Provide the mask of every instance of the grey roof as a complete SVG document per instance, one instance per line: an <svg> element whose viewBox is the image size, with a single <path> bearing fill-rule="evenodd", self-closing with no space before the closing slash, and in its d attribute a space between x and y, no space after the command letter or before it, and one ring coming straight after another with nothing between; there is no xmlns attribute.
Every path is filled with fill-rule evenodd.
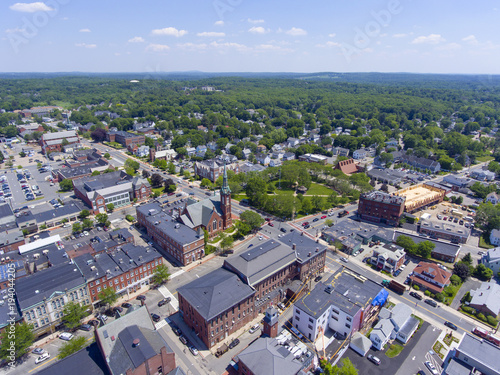
<svg viewBox="0 0 500 375"><path fill-rule="evenodd" d="M390 320L386 319L382 319L384 320L379 320L375 327L372 330L370 335L374 335L376 334L383 338L391 337L390 336L391 334L394 328L394 327Z"/></svg>
<svg viewBox="0 0 500 375"><path fill-rule="evenodd" d="M295 262L297 256L290 246L286 246L274 240L268 240L260 245L244 251L240 254L232 256L225 260L224 265L227 268L235 271L250 285L254 285L287 266Z"/></svg>
<svg viewBox="0 0 500 375"><path fill-rule="evenodd" d="M238 355L239 360L244 363L246 367L250 370L252 374L259 375L295 375L301 370L302 366L301 362L299 360L295 359L293 354L283 346L278 344L275 339L267 338L259 338L240 353Z"/></svg>
<svg viewBox="0 0 500 375"><path fill-rule="evenodd" d="M3 233L0 237L0 247L15 243L22 241L24 241L24 236L22 232L18 229L17 228Z"/></svg>
<svg viewBox="0 0 500 375"><path fill-rule="evenodd" d="M318 243L310 238L301 234L303 233L298 231L294 231L290 232L278 240L284 244L291 247L295 244L296 248L295 253L296 251L297 260L301 263L308 261L312 257L316 256L322 253L327 250L327 246ZM312 253L310 258L309 253Z"/></svg>
<svg viewBox="0 0 500 375"><path fill-rule="evenodd" d="M39 375L65 375L69 374L74 375L111 375L101 354L98 346L95 342L79 351L69 356L54 362L49 366L42 369L36 372Z"/></svg>
<svg viewBox="0 0 500 375"><path fill-rule="evenodd" d="M473 367L461 361L454 357L451 357L451 359L445 370L446 375L471 375Z"/></svg>
<svg viewBox="0 0 500 375"><path fill-rule="evenodd" d="M147 359L159 353L163 347L167 348L167 352L172 352L171 348L166 343L155 329L146 306L143 306L135 309L129 309L126 314L115 320L103 326L98 328L96 334L101 346L103 354L111 369L113 374L124 374L129 369L134 369L141 364ZM132 347L132 343L135 338L140 338L140 345L136 347Z"/></svg>
<svg viewBox="0 0 500 375"><path fill-rule="evenodd" d="M319 282L312 291L301 298L293 305L309 315L319 317L333 305L352 316L360 309L365 308L378 294L383 289L380 285L354 272L342 267L325 282ZM331 293L327 293L327 287L330 287Z"/></svg>
<svg viewBox="0 0 500 375"><path fill-rule="evenodd" d="M85 286L85 280L75 264L64 263L35 273L35 274L21 278L16 281L16 296L21 310L27 309L41 302L45 298L50 299L53 294L59 292L64 294L66 290L70 291L81 286Z"/></svg>
<svg viewBox="0 0 500 375"><path fill-rule="evenodd" d="M0 204L0 223L4 222L3 221L2 219L7 218L10 220L16 220L12 210L9 204L7 203L3 203L5 204ZM14 218L14 219L10 219L12 215Z"/></svg>
<svg viewBox="0 0 500 375"><path fill-rule="evenodd" d="M98 176L90 176L83 178L77 179L73 181L74 187L75 189L79 190L82 194L87 195L94 191L99 191L104 189L111 188L110 193L117 189L117 186L124 185L123 189L130 189L133 177L129 175L122 170L102 174ZM106 190L103 194L108 193Z"/></svg>
<svg viewBox="0 0 500 375"><path fill-rule="evenodd" d="M470 305L479 306L485 306L496 315L500 314L500 285L493 281L488 282L483 282L480 287L476 290L470 292L472 296L472 300L470 301Z"/></svg>
<svg viewBox="0 0 500 375"><path fill-rule="evenodd" d="M69 131L65 131L50 133L46 133L42 135L44 141L58 139L74 137L76 137L76 132L73 130Z"/></svg>
<svg viewBox="0 0 500 375"><path fill-rule="evenodd" d="M207 321L208 321L240 302L253 295L255 291L241 280L237 275L223 268L219 268L179 288L178 293Z"/></svg>
<svg viewBox="0 0 500 375"><path fill-rule="evenodd" d="M93 163L76 167L71 167L73 168L68 167L59 169L54 172L56 173L60 173L64 179L69 179L85 175L92 173L94 169L101 169L109 164L103 159L100 159Z"/></svg>
<svg viewBox="0 0 500 375"><path fill-rule="evenodd" d="M200 239L201 237L196 231L185 225L174 220L171 216L164 212L159 204L155 202L149 204L138 206L137 211L142 213L146 218L147 221L153 225L155 225L157 229L165 233L176 242L182 245L186 245L194 242Z"/></svg>
<svg viewBox="0 0 500 375"><path fill-rule="evenodd" d="M371 340L362 334L358 331L352 335L352 336L350 345L354 345L365 353L371 348L372 344Z"/></svg>
<svg viewBox="0 0 500 375"><path fill-rule="evenodd" d="M404 335L404 336L408 336L413 332L415 331L419 324L419 320L412 316L411 315L401 327L398 333Z"/></svg>
<svg viewBox="0 0 500 375"><path fill-rule="evenodd" d="M209 221L214 211L220 216L224 216L221 208L220 195L215 195L200 201L188 200L185 208L184 213L181 217L182 222L189 227L194 228L202 225L206 227L210 224Z"/></svg>
<svg viewBox="0 0 500 375"><path fill-rule="evenodd" d="M467 333L465 333L457 349L457 351L464 355L469 357L480 363L485 367L482 368L488 368L492 370L496 370L498 374L498 360L500 353L500 348L487 341L471 335Z"/></svg>
<svg viewBox="0 0 500 375"><path fill-rule="evenodd" d="M412 311L410 307L403 303L398 303L392 308L391 313L391 320L395 325L397 328L401 328L405 323L411 315Z"/></svg>
<svg viewBox="0 0 500 375"><path fill-rule="evenodd" d="M60 218L64 218L68 216L72 216L81 212L83 208L82 203L74 200L67 202L62 206L58 208L51 208L45 211L32 214L38 223L42 223L54 220Z"/></svg>
<svg viewBox="0 0 500 375"><path fill-rule="evenodd" d="M417 244L424 241L429 241L435 244L435 248L432 251L433 253L457 257L460 251L461 246L443 242L442 241L434 240L430 238L426 238L419 236L414 235L403 232L396 231L394 235L394 240L396 240L400 235L404 235L409 237Z"/></svg>

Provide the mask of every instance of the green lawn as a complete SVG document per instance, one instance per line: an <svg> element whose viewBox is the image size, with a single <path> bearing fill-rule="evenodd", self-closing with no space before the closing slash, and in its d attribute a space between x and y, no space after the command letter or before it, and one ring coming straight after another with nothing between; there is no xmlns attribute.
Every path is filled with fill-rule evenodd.
<svg viewBox="0 0 500 375"><path fill-rule="evenodd" d="M232 199L239 201L241 201L243 199L247 199L247 195L244 193L240 193L242 194L236 194L232 196Z"/></svg>
<svg viewBox="0 0 500 375"><path fill-rule="evenodd" d="M333 192L333 190L320 184L315 183L311 183L311 185L306 194L307 195L326 195L328 196L332 194Z"/></svg>
<svg viewBox="0 0 500 375"><path fill-rule="evenodd" d="M397 356L400 354L404 347L402 345L396 344L392 344L387 351L386 354L387 357L392 358Z"/></svg>
<svg viewBox="0 0 500 375"><path fill-rule="evenodd" d="M275 192L278 195L292 195L294 194L294 190L288 189L280 189L282 190L276 189Z"/></svg>
<svg viewBox="0 0 500 375"><path fill-rule="evenodd" d="M164 190L164 186L158 188L154 188L153 187L152 192L157 194L159 195L163 194Z"/></svg>
<svg viewBox="0 0 500 375"><path fill-rule="evenodd" d="M494 158L493 156L482 156L480 157L476 157L476 161L479 162L487 162L495 159Z"/></svg>
<svg viewBox="0 0 500 375"><path fill-rule="evenodd" d="M492 245L488 242L490 241L482 235L479 240L479 242L478 246L481 248L485 248L488 249L496 247Z"/></svg>

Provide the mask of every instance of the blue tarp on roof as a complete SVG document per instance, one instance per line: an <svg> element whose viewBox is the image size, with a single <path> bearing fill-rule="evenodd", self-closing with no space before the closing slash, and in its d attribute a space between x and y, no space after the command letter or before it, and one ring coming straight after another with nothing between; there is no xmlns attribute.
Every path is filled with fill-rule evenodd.
<svg viewBox="0 0 500 375"><path fill-rule="evenodd" d="M374 299L372 303L373 306L383 306L385 303L389 295L388 291L385 289L381 289L381 290L378 294Z"/></svg>

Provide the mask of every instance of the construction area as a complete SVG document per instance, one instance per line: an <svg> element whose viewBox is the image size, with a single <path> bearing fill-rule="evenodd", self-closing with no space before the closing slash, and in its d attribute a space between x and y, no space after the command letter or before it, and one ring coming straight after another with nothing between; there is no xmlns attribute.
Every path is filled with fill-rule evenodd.
<svg viewBox="0 0 500 375"><path fill-rule="evenodd" d="M405 212L412 213L424 208L434 205L443 201L444 197L446 193L446 190L433 186L424 183L422 184L414 185L396 192L393 194L398 196L405 197Z"/></svg>

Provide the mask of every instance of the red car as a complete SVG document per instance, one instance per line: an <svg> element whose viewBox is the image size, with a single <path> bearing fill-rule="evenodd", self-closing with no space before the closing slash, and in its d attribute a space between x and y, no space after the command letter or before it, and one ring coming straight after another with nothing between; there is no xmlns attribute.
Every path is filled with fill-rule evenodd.
<svg viewBox="0 0 500 375"><path fill-rule="evenodd" d="M308 222L304 222L303 224L302 222L302 226L305 226L309 224Z"/></svg>
<svg viewBox="0 0 500 375"><path fill-rule="evenodd" d="M324 215L320 217L322 218L320 219L323 219L328 218L326 217L328 216Z"/></svg>
<svg viewBox="0 0 500 375"><path fill-rule="evenodd" d="M274 227L274 224L272 222L268 222L268 224L269 226Z"/></svg>

